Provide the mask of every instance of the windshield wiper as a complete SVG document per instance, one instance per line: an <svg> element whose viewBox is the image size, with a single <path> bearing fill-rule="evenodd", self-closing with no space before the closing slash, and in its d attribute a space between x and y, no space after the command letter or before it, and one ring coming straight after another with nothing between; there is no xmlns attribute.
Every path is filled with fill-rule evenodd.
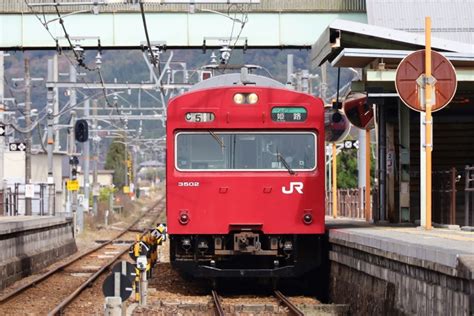
<svg viewBox="0 0 474 316"><path fill-rule="evenodd" d="M225 148L225 145L222 139L213 132L210 130L208 131L211 136L220 144L221 148L221 149Z"/></svg>
<svg viewBox="0 0 474 316"><path fill-rule="evenodd" d="M289 174L294 175L295 173L291 168L290 166L283 156L278 152L277 153L277 159L281 161L287 170L288 170Z"/></svg>

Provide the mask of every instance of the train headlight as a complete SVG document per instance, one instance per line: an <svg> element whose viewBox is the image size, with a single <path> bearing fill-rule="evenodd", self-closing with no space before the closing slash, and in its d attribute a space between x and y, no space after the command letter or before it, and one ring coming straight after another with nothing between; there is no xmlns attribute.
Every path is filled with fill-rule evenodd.
<svg viewBox="0 0 474 316"><path fill-rule="evenodd" d="M256 93L252 93L248 95L247 100L249 104L254 104L258 102L258 95Z"/></svg>
<svg viewBox="0 0 474 316"><path fill-rule="evenodd" d="M242 94L238 93L234 95L233 99L236 104L243 104L245 100L245 96Z"/></svg>

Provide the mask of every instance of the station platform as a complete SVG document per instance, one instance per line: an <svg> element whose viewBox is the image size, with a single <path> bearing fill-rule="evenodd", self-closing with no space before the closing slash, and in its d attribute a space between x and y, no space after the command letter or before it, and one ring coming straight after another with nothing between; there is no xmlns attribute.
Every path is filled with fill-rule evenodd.
<svg viewBox="0 0 474 316"><path fill-rule="evenodd" d="M378 313L395 313L425 315L439 314L446 315L471 315L474 311L474 232L470 232L452 229L438 228L427 230L414 226L380 225L367 224L363 221L340 218L336 219L326 217L326 224L329 246L329 257L331 269L331 289L335 299L343 293L350 295L357 292L357 298L365 297L363 300L354 300L353 304L359 304L355 310L371 314Z"/></svg>
<svg viewBox="0 0 474 316"><path fill-rule="evenodd" d="M0 253L0 289L4 288L23 277L27 276L38 271L51 264L77 251L76 245L73 233L73 226L72 219L58 216L0 216Z"/></svg>
<svg viewBox="0 0 474 316"><path fill-rule="evenodd" d="M459 260L465 259L465 263L469 264L469 256L474 256L474 232L468 232L454 229L434 228L431 230L425 230L419 227L412 227L392 225L388 226L374 225L366 224L365 222L355 220L326 218L326 226L329 232L329 238L341 242L352 242L361 246L369 247L391 253L399 256L429 262L433 267L433 264L454 268L458 268Z"/></svg>

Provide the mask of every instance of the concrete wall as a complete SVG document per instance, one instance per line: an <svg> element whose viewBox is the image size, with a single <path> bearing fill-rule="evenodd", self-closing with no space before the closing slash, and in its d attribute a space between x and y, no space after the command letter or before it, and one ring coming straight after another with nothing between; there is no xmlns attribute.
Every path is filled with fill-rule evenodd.
<svg viewBox="0 0 474 316"><path fill-rule="evenodd" d="M55 208L56 212L61 212L62 203L61 202L63 199L62 174L62 161L64 154L59 153L55 153L53 157L53 175L55 187L56 194L55 201ZM36 154L32 156L32 181L35 182L47 183L48 167L48 161L47 154Z"/></svg>
<svg viewBox="0 0 474 316"><path fill-rule="evenodd" d="M100 170L99 169L97 177L97 181L101 187L104 186L112 186L113 182L113 172ZM78 173L77 178L82 189L84 186L84 174L80 173ZM89 174L89 183L92 187L93 180L93 176L92 174L93 173Z"/></svg>
<svg viewBox="0 0 474 316"><path fill-rule="evenodd" d="M2 179L8 184L12 185L15 183L24 183L25 179L25 152L4 152L3 168L4 177ZM47 155L42 153L38 154L33 154L31 159L32 169L31 167L32 172L31 177L32 183L47 183L48 166L47 159ZM63 158L64 154L60 153L55 153L53 157L53 174L56 193L55 202L55 208L57 212L61 212L61 204L63 191L62 186L62 166L61 162ZM20 200L19 213L24 214L24 202ZM35 207L35 202L33 207L34 213L39 211Z"/></svg>
<svg viewBox="0 0 474 316"><path fill-rule="evenodd" d="M3 180L9 183L18 182L24 182L25 176L25 152L4 152L4 160L2 161L3 165Z"/></svg>
<svg viewBox="0 0 474 316"><path fill-rule="evenodd" d="M400 256L392 252L366 247L359 244L330 238L330 298L332 302L350 304L351 315L472 315L474 311L474 261L472 256L459 256L457 268L453 268L426 260L422 260Z"/></svg>
<svg viewBox="0 0 474 316"><path fill-rule="evenodd" d="M38 271L51 264L77 251L76 243L73 237L72 220L63 218L46 216L30 218L32 217L15 216L17 217L2 217L0 223L0 289L2 289L23 277L27 276Z"/></svg>

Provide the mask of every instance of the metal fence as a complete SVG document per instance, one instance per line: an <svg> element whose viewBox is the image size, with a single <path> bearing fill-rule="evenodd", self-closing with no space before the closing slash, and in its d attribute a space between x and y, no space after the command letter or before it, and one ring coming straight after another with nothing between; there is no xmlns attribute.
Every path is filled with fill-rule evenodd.
<svg viewBox="0 0 474 316"><path fill-rule="evenodd" d="M464 188L464 226L474 226L474 220L473 222L474 212L474 208L473 204L474 200L474 167L470 166L466 166L464 172L465 185Z"/></svg>
<svg viewBox="0 0 474 316"><path fill-rule="evenodd" d="M363 219L365 219L365 188L359 189L337 189L337 216L344 217ZM332 207L333 203L332 198L332 192L327 190L326 195L326 215L332 216Z"/></svg>
<svg viewBox="0 0 474 316"><path fill-rule="evenodd" d="M0 209L2 215L10 216L25 215L25 207L26 203L25 190L25 184L17 183L9 185L2 190L0 194L1 198L1 205ZM54 184L50 185L45 183L41 183L37 184L34 184L33 196L31 199L31 203L32 215L55 215L54 205L55 207L55 189Z"/></svg>
<svg viewBox="0 0 474 316"><path fill-rule="evenodd" d="M441 224L458 224L464 226L474 226L474 166L465 166L464 170L459 171L453 167L449 169L433 171L432 176L432 213L433 222ZM365 219L365 188L361 189L337 189L337 216L350 218ZM371 208L374 220L378 220L378 195L375 187L371 194ZM332 216L332 191L326 191L326 215ZM419 178L419 172L411 172L412 179Z"/></svg>
<svg viewBox="0 0 474 316"><path fill-rule="evenodd" d="M463 226L468 226L473 225L472 221L474 208L473 202L474 198L474 167L469 166L465 166L464 170L459 170L454 167L444 170L437 170L432 172L432 216L433 222L441 224L457 224ZM410 175L415 178L419 177L419 172L415 172Z"/></svg>
<svg viewBox="0 0 474 316"><path fill-rule="evenodd" d="M456 167L448 170L434 171L432 173L433 184L432 187L432 205L433 221L442 224L454 224L456 221L456 192L457 194L456 184L458 180Z"/></svg>

